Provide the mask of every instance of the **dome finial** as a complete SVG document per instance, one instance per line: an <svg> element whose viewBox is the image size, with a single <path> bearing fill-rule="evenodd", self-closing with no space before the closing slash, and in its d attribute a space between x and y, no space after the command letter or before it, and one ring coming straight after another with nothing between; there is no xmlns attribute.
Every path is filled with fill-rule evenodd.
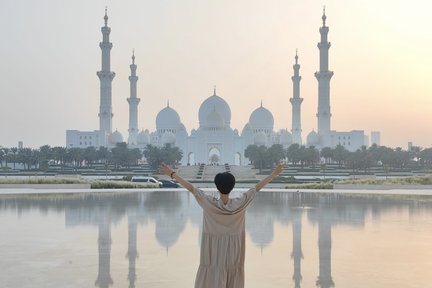
<svg viewBox="0 0 432 288"><path fill-rule="evenodd" d="M135 64L135 59L134 50L133 48L132 62L132 64Z"/></svg>
<svg viewBox="0 0 432 288"><path fill-rule="evenodd" d="M263 106L263 102L261 98L261 109Z"/></svg>
<svg viewBox="0 0 432 288"><path fill-rule="evenodd" d="M107 26L108 17L107 14L107 5L105 8L105 17L104 15L105 26Z"/></svg>
<svg viewBox="0 0 432 288"><path fill-rule="evenodd" d="M167 101L167 107L171 107L169 105L169 98Z"/></svg>
<svg viewBox="0 0 432 288"><path fill-rule="evenodd" d="M214 85L214 95L212 96L216 96L216 85Z"/></svg>
<svg viewBox="0 0 432 288"><path fill-rule="evenodd" d="M326 20L325 9L325 5L323 8L323 14L322 18L323 22L323 28L325 25Z"/></svg>

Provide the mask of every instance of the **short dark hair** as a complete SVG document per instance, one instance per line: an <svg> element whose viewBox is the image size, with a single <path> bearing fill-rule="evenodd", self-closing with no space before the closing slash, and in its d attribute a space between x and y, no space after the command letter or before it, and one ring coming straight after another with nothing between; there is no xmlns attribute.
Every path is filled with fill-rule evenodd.
<svg viewBox="0 0 432 288"><path fill-rule="evenodd" d="M228 194L231 192L235 185L235 178L231 173L227 172L222 172L224 173L219 173L215 176L214 181L217 188L222 194Z"/></svg>

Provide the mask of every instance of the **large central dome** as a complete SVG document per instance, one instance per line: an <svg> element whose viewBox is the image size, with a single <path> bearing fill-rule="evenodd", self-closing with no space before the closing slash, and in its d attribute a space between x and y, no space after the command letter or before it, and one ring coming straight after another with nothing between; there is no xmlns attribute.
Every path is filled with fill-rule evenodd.
<svg viewBox="0 0 432 288"><path fill-rule="evenodd" d="M180 118L177 112L173 109L168 105L157 114L156 121L156 125L157 129L165 129L169 128L170 129L177 128L181 123Z"/></svg>
<svg viewBox="0 0 432 288"><path fill-rule="evenodd" d="M261 103L261 107L260 107L255 110L254 110L249 119L249 124L255 129L263 129L261 128L273 130L274 120L272 113L268 110L269 109L264 108Z"/></svg>
<svg viewBox="0 0 432 288"><path fill-rule="evenodd" d="M216 92L211 96L204 101L201 105L199 111L199 123L200 127L208 127L207 122L209 114L214 113L215 110L224 121L225 126L229 127L231 118L231 111L229 106L225 100L218 96L217 97Z"/></svg>

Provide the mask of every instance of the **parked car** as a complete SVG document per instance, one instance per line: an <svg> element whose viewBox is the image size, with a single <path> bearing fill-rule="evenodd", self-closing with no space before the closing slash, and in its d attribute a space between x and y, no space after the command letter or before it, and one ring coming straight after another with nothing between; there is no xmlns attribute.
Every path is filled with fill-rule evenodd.
<svg viewBox="0 0 432 288"><path fill-rule="evenodd" d="M156 186L157 187L162 188L163 184L163 183L157 180L153 177L145 176L133 176L131 179L132 182L138 182L151 184Z"/></svg>
<svg viewBox="0 0 432 288"><path fill-rule="evenodd" d="M177 182L170 180L165 180L161 179L158 181L162 182L162 188L179 188L180 186Z"/></svg>

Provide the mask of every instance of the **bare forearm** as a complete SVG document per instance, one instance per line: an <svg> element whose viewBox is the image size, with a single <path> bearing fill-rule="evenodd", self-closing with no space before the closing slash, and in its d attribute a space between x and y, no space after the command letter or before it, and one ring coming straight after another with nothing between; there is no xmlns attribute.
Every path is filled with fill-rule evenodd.
<svg viewBox="0 0 432 288"><path fill-rule="evenodd" d="M272 173L268 176L263 179L258 183L257 183L255 187L257 192L259 191L266 185L270 182L283 171L284 167L284 164L280 163L281 164L278 164Z"/></svg>
<svg viewBox="0 0 432 288"><path fill-rule="evenodd" d="M191 192L193 191L194 187L191 183L183 178L175 172L174 172L171 178L175 180L186 189Z"/></svg>
<svg viewBox="0 0 432 288"><path fill-rule="evenodd" d="M188 191L193 192L194 186L188 181L183 178L175 171L169 166L164 163L162 163L159 167L160 173L166 175L177 181L181 185L188 190Z"/></svg>
<svg viewBox="0 0 432 288"><path fill-rule="evenodd" d="M274 179L277 175L274 175L273 173L263 179L258 183L257 183L255 187L257 192L259 191Z"/></svg>

